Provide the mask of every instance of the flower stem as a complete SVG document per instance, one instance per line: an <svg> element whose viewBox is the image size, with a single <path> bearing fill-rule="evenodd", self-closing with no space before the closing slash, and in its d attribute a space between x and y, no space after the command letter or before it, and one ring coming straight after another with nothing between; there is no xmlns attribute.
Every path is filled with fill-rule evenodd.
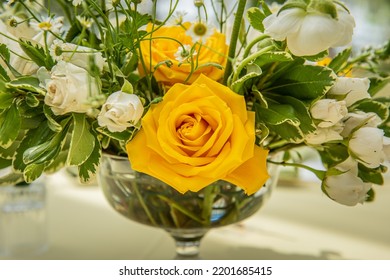
<svg viewBox="0 0 390 280"><path fill-rule="evenodd" d="M235 56L236 51L236 47L240 30L241 23L247 0L240 0L237 9L234 21L234 23L231 37L229 50L228 55L228 60L227 62L223 80L223 84L226 85L229 77L232 71L232 60Z"/></svg>
<svg viewBox="0 0 390 280"><path fill-rule="evenodd" d="M136 182L134 182L133 184L133 188L135 195L136 193L137 198L139 201L144 210L148 217L151 223L155 226L157 226L158 225L148 207L142 196L139 191L138 186Z"/></svg>

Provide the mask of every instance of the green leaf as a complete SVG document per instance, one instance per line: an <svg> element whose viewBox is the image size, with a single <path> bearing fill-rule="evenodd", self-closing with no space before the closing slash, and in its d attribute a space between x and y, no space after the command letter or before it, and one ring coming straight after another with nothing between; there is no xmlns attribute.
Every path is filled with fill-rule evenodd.
<svg viewBox="0 0 390 280"><path fill-rule="evenodd" d="M10 107L14 100L14 96L12 94L0 92L0 110L5 109Z"/></svg>
<svg viewBox="0 0 390 280"><path fill-rule="evenodd" d="M9 88L14 89L18 89L24 91L36 93L38 94L45 95L45 90L40 87L39 85L40 83L38 79L34 77L30 76L24 76L17 78L6 84L6 87Z"/></svg>
<svg viewBox="0 0 390 280"><path fill-rule="evenodd" d="M276 85L267 88L267 91L271 91L276 92L282 95L289 95L301 100L314 100L324 95L334 83L335 75L330 69L311 65L298 65L285 71L279 78Z"/></svg>
<svg viewBox="0 0 390 280"><path fill-rule="evenodd" d="M134 90L132 85L129 81L125 80L124 79L124 83L121 89L121 91L125 93L132 94L134 93Z"/></svg>
<svg viewBox="0 0 390 280"><path fill-rule="evenodd" d="M115 139L119 141L127 141L130 139L131 139L132 132L126 130L122 132L111 132L105 127L96 127L96 129L98 132L103 134L111 138Z"/></svg>
<svg viewBox="0 0 390 280"><path fill-rule="evenodd" d="M54 114L50 108L49 106L45 105L43 107L43 111L45 116L47 120L48 127L53 131L55 132L59 132L62 130L62 126L53 118L55 118Z"/></svg>
<svg viewBox="0 0 390 280"><path fill-rule="evenodd" d="M0 44L0 56L5 62L9 62L10 58L10 52L7 46L8 45L2 44Z"/></svg>
<svg viewBox="0 0 390 280"><path fill-rule="evenodd" d="M367 197L365 201L368 202L370 202L374 201L375 197L375 191L371 188L367 193Z"/></svg>
<svg viewBox="0 0 390 280"><path fill-rule="evenodd" d="M3 158L0 157L0 170L10 166L12 165L12 160Z"/></svg>
<svg viewBox="0 0 390 280"><path fill-rule="evenodd" d="M256 59L254 63L260 67L262 67L267 64L275 62L293 61L291 60L293 60L292 56L288 53L286 52L277 51L273 52L269 52L265 53L258 57Z"/></svg>
<svg viewBox="0 0 390 280"><path fill-rule="evenodd" d="M27 93L26 97L26 101L27 105L33 108L38 107L38 106L40 103L39 99L35 95L30 92L28 93Z"/></svg>
<svg viewBox="0 0 390 280"><path fill-rule="evenodd" d="M79 178L82 183L86 183L93 179L94 178L98 168L101 156L101 146L99 140L97 139L97 135L95 135L95 144L94 149L91 154L85 162L78 167L79 174Z"/></svg>
<svg viewBox="0 0 390 280"><path fill-rule="evenodd" d="M386 120L389 116L389 106L385 104L376 101L370 100L366 101L364 101L358 104L357 109L359 109L362 111L367 113L372 112L376 113L382 120Z"/></svg>
<svg viewBox="0 0 390 280"><path fill-rule="evenodd" d="M12 172L13 173L9 173L2 176L0 176L0 186L14 185L16 184L24 181L23 176L24 175L20 173L16 173Z"/></svg>
<svg viewBox="0 0 390 280"><path fill-rule="evenodd" d="M264 27L262 22L266 16L265 15L260 9L256 7L252 7L247 10L247 15L250 25L255 29L261 32L264 32Z"/></svg>
<svg viewBox="0 0 390 280"><path fill-rule="evenodd" d="M24 131L20 131L19 135L18 136L9 147L5 148L1 148L0 146L0 157L4 159L8 159L10 160L14 158L15 156L15 154L24 136Z"/></svg>
<svg viewBox="0 0 390 280"><path fill-rule="evenodd" d="M54 135L54 134L47 126L46 122L41 122L40 126L34 129L29 130L21 142L16 152L15 157L13 161L13 167L15 171L19 172L23 172L26 166L23 160L23 155L26 150L31 147L36 146L42 143L50 140Z"/></svg>
<svg viewBox="0 0 390 280"><path fill-rule="evenodd" d="M359 163L358 176L360 178L365 182L368 182L379 185L383 185L384 182L383 175L381 174L379 169L370 169L360 164Z"/></svg>
<svg viewBox="0 0 390 280"><path fill-rule="evenodd" d="M232 83L231 87L233 91L239 93L243 85L247 80L260 76L262 72L260 67L255 64L251 64L253 65L247 65L247 73L243 76L241 77L237 80Z"/></svg>
<svg viewBox="0 0 390 280"><path fill-rule="evenodd" d="M95 146L95 139L94 135L90 132L90 126L87 120L85 115L81 114L73 113L72 115L74 120L73 125L73 129L70 146L69 153L67 161L67 165L80 165L88 159L92 152Z"/></svg>
<svg viewBox="0 0 390 280"><path fill-rule="evenodd" d="M46 166L44 172L47 173L54 173L56 172L65 166L68 154L68 150L64 150L66 151L62 151L55 157L56 158L47 165Z"/></svg>
<svg viewBox="0 0 390 280"><path fill-rule="evenodd" d="M336 73L338 73L343 70L351 54L352 49L350 48L348 48L339 53L338 54L335 58L332 59L328 66L330 68Z"/></svg>
<svg viewBox="0 0 390 280"><path fill-rule="evenodd" d="M324 50L326 51L323 51L314 55L308 56L303 56L306 60L313 61L319 61L324 59L329 56L329 54L328 50Z"/></svg>
<svg viewBox="0 0 390 280"><path fill-rule="evenodd" d="M255 103L255 107L257 122L263 122L267 128L274 133L289 141L296 142L302 141L303 137L303 133L299 127L300 123L299 119L295 116L295 112L293 107L289 105L283 105L277 104L269 105L269 108L264 108Z"/></svg>
<svg viewBox="0 0 390 280"><path fill-rule="evenodd" d="M303 10L306 11L307 7L307 3L306 5L305 1L290 1L285 4L279 9L278 14L285 10L298 8Z"/></svg>
<svg viewBox="0 0 390 280"><path fill-rule="evenodd" d="M303 102L296 98L290 96L286 96L274 95L272 98L278 102L282 104L287 104L294 108L294 112L293 114L299 121L300 122L299 127L302 131L304 134L308 134L316 130L316 128L307 107Z"/></svg>
<svg viewBox="0 0 390 280"><path fill-rule="evenodd" d="M34 181L39 178L42 174L44 170L45 166L45 164L41 163L43 164L34 164L28 165L25 169L23 174L24 178L24 180L26 183L30 183Z"/></svg>
<svg viewBox="0 0 390 280"><path fill-rule="evenodd" d="M27 40L21 39L19 41L19 45L29 58L39 66L46 66L46 56L44 48L39 44Z"/></svg>
<svg viewBox="0 0 390 280"><path fill-rule="evenodd" d="M7 72L1 64L0 65L0 79L2 79L4 81L9 81L10 79L7 73Z"/></svg>
<svg viewBox="0 0 390 280"><path fill-rule="evenodd" d="M370 86L368 92L369 92L371 96L375 96L375 95L386 87L386 86L390 81L390 77L382 78L375 77L371 77L370 80Z"/></svg>
<svg viewBox="0 0 390 280"><path fill-rule="evenodd" d="M20 113L16 105L16 103L14 103L8 108L0 113L0 147L5 148L6 148L10 147L19 134L19 132L21 125L21 118Z"/></svg>

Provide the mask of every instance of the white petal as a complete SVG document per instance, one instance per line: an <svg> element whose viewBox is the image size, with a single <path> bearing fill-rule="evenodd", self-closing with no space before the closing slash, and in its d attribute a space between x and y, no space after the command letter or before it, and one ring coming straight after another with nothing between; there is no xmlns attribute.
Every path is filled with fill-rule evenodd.
<svg viewBox="0 0 390 280"><path fill-rule="evenodd" d="M304 10L297 8L292 9L284 10L278 16L276 12L263 20L263 24L265 29L265 33L269 35L276 40L284 40L288 34L296 32L300 27L301 23L304 18L306 13Z"/></svg>
<svg viewBox="0 0 390 280"><path fill-rule="evenodd" d="M292 33L287 36L287 45L290 50L294 55L303 56L308 56L317 54L323 51L328 49L332 44L338 40L338 33L334 31L337 30L337 21L333 20L329 15L319 14L307 14L302 23L300 29L296 33Z"/></svg>

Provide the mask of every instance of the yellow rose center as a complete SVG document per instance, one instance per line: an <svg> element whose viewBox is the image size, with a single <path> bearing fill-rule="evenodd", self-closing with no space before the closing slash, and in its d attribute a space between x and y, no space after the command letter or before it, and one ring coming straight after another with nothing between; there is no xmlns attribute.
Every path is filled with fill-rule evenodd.
<svg viewBox="0 0 390 280"><path fill-rule="evenodd" d="M212 134L212 130L209 124L198 114L190 115L183 116L177 120L177 124L178 124L176 133L178 138L180 139L183 146L182 148L186 151L188 155L192 155L197 150L201 147L204 146ZM190 147L194 147L194 149L187 149Z"/></svg>

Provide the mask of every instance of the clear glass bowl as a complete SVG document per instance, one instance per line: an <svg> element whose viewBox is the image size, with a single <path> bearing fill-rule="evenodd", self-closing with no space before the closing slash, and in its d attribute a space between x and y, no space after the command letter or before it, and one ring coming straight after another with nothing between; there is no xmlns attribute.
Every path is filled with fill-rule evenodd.
<svg viewBox="0 0 390 280"><path fill-rule="evenodd" d="M198 255L200 240L209 229L233 224L248 218L260 209L270 195L277 179L277 167L272 165L269 171L272 179L268 180L265 186L254 194L249 196L240 188L228 182L222 181L217 181L198 192L189 192L182 194L163 182L151 176L132 170L128 158L104 154L101 161L98 180L99 184L102 188L106 198L112 207L119 213L131 220L147 225L164 229L176 240L176 253L181 256Z"/></svg>

